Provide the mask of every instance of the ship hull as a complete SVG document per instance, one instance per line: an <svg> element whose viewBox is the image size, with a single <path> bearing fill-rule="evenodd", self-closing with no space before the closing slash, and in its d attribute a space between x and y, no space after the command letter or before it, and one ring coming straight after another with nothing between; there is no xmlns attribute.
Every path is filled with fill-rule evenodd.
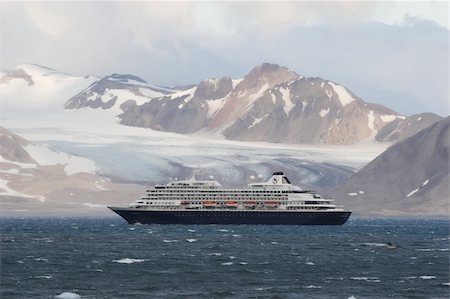
<svg viewBox="0 0 450 299"><path fill-rule="evenodd" d="M113 211L125 219L128 223L133 224L139 223L142 224L252 224L275 225L343 225L351 215L351 211L317 211L313 212L295 211L226 211L214 211L174 210L170 211L164 210L140 210L133 208L128 208L108 207Z"/></svg>

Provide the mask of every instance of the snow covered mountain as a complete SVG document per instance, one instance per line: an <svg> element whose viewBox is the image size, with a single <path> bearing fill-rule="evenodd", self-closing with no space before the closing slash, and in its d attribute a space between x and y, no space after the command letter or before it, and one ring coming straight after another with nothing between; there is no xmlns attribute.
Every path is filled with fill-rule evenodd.
<svg viewBox="0 0 450 299"><path fill-rule="evenodd" d="M32 64L20 64L12 69L0 72L0 107L2 108L0 114L2 118L15 117L19 115L40 115L42 112L47 113L51 113L60 108L63 103L97 80L95 76L73 76L56 70L41 66Z"/></svg>
<svg viewBox="0 0 450 299"><path fill-rule="evenodd" d="M320 78L307 78L279 65L266 63L254 68L242 79L236 80L226 77L201 81L198 85L182 90L165 90L166 94L155 92L144 98L137 92L123 96L119 104L122 111L119 116L121 124L177 133L194 133L199 131L222 134L228 139L237 140L295 143L351 144L367 140L393 141L406 135L417 132L422 126L413 126L405 127L400 125L405 117L381 105L367 103L339 84ZM103 78L81 93L74 97L66 104L66 108L79 108L87 106L106 109L115 105L118 97L114 92L107 88ZM390 132L384 131L380 134L382 129L391 123ZM429 118L437 121L439 117L435 115ZM421 124L431 124L428 120ZM403 134L404 129L410 132ZM97 90L94 95L91 90Z"/></svg>
<svg viewBox="0 0 450 299"><path fill-rule="evenodd" d="M331 192L339 202L343 203L349 208L358 213L380 215L437 215L449 217L450 185L449 169L450 165L449 155L450 137L450 116L392 146L371 162L356 173L344 183Z"/></svg>
<svg viewBox="0 0 450 299"><path fill-rule="evenodd" d="M320 78L307 78L279 65L266 63L252 69L243 79L235 80L228 77L217 79L206 79L195 85L173 88L155 86L136 76L114 74L100 79L92 76L78 77L36 65L23 64L0 74L0 103L2 107L1 119L6 119L11 115L40 115L52 113L63 116L67 111L76 112L80 120L89 117L102 118L108 114L108 122L118 122L123 125L147 128L161 131L185 134L197 133L223 136L228 139L247 141L262 141L282 143L351 144L370 140L393 141L410 136L426 126L440 119L438 115L430 114L409 119L381 105L367 103L339 84Z"/></svg>

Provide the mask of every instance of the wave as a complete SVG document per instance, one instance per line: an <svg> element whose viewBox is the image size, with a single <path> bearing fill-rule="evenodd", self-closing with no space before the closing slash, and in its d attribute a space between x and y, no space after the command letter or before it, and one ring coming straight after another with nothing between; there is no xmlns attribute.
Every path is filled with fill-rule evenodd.
<svg viewBox="0 0 450 299"><path fill-rule="evenodd" d="M186 239L186 241L190 243L195 242L197 242L197 239Z"/></svg>
<svg viewBox="0 0 450 299"><path fill-rule="evenodd" d="M418 277L425 280L434 279L437 277L429 275L425 275L423 276Z"/></svg>
<svg viewBox="0 0 450 299"><path fill-rule="evenodd" d="M364 281L370 282L374 282L378 283L381 281L376 277L350 277L351 280Z"/></svg>
<svg viewBox="0 0 450 299"><path fill-rule="evenodd" d="M112 260L114 261L112 262L125 264L140 263L148 260L144 259L137 259L127 258L123 258L119 260Z"/></svg>
<svg viewBox="0 0 450 299"><path fill-rule="evenodd" d="M75 293L68 292L64 292L56 296L55 297L55 298L64 299L76 299L81 298L81 296Z"/></svg>

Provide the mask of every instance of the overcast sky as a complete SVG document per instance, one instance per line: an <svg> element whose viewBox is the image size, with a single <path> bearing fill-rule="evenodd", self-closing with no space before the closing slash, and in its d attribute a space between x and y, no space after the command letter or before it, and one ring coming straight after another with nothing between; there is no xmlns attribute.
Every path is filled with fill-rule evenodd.
<svg viewBox="0 0 450 299"><path fill-rule="evenodd" d="M449 42L448 1L412 2L203 2L0 2L0 69L6 69L23 62L35 63L77 75L92 75L103 76L113 73L130 73L139 76L150 83L169 86L193 84L205 78L227 76L241 78L255 66L265 62L279 63L304 76L321 77L342 84L368 102L382 103L390 108L407 115L429 111L445 116L449 115Z"/></svg>

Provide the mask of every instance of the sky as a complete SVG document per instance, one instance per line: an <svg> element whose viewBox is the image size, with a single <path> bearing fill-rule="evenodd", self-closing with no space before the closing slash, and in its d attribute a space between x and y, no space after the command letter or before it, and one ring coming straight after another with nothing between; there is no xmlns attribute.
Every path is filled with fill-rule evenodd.
<svg viewBox="0 0 450 299"><path fill-rule="evenodd" d="M316 1L296 2L226 2L212 1L190 2L129 2L125 1L101 2L0 2L0 69L5 70L21 63L35 63L71 74L105 76L113 73L134 74L153 84L172 86L194 84L206 78L229 76L236 79L245 76L252 68L265 62L280 64L304 76L319 77L344 85L356 95L368 102L380 103L400 113L407 115L424 112L433 112L443 116L449 115L449 5L447 1L396 2L343 1L335 2Z"/></svg>

